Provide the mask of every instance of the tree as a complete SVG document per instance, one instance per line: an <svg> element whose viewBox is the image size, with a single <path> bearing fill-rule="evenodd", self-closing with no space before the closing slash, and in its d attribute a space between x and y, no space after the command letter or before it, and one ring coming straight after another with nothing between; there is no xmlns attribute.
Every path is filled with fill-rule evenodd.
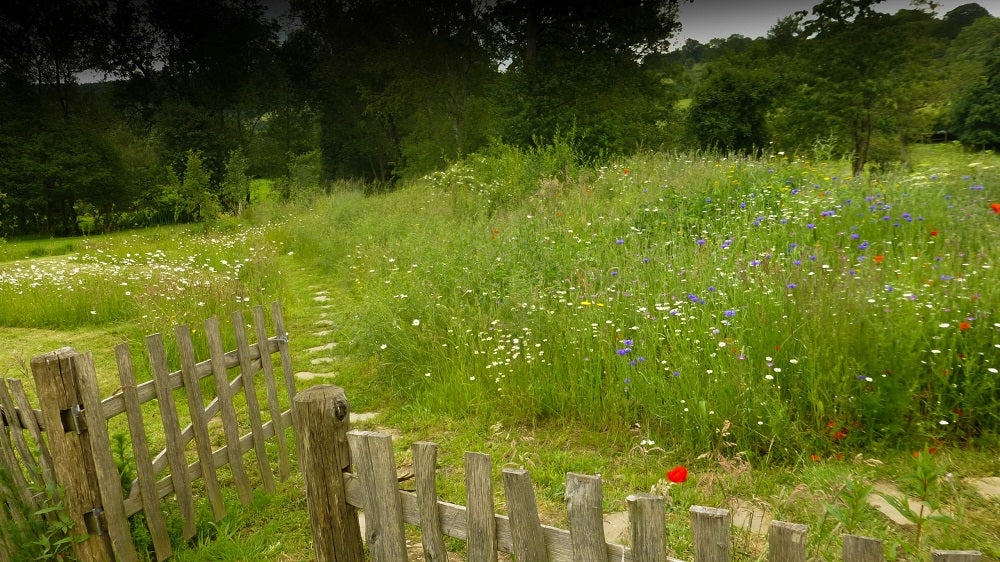
<svg viewBox="0 0 1000 562"><path fill-rule="evenodd" d="M968 144L994 148L1000 146L1000 36L995 36L988 41L987 54L984 61L985 73L982 79L964 91L952 106L951 118L955 125L958 138Z"/></svg>
<svg viewBox="0 0 1000 562"><path fill-rule="evenodd" d="M767 114L773 104L774 78L768 69L743 69L727 64L713 69L708 76L699 86L687 114L687 127L690 135L700 147L726 149L749 154L758 152L768 144Z"/></svg>

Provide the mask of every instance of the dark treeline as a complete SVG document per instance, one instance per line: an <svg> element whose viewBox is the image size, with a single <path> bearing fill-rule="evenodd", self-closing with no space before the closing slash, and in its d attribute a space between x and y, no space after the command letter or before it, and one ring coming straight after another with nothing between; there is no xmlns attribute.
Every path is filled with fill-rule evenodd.
<svg viewBox="0 0 1000 562"><path fill-rule="evenodd" d="M907 145L933 140L958 140L976 148L1000 146L1000 21L973 3L939 16L926 1L891 15L873 10L879 0L828 0L777 21L765 38L734 36L667 49L678 28L677 0L539 2L535 0L336 1L291 0L288 14L276 14L257 0L6 0L0 4L0 235L65 235L172 222L209 220L224 213L239 214L251 200L251 178L272 178L274 196L285 198L346 178L380 188L436 170L468 154L502 143L524 148L555 142L566 143L580 161L595 162L640 150L703 148L752 153L770 148L852 159L855 170L907 162Z"/></svg>

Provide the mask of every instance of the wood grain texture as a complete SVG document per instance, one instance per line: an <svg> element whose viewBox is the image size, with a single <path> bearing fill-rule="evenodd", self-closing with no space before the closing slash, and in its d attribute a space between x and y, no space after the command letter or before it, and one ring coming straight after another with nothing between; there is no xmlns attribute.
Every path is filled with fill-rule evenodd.
<svg viewBox="0 0 1000 562"><path fill-rule="evenodd" d="M271 358L269 353L261 353L260 357L263 376L265 382L268 407L271 419L275 421L278 438L276 440L278 448L278 468L280 481L286 481L290 475L288 451L285 436L287 427L281 420L281 406ZM254 306L253 315L258 349L266 349L268 341L266 326L266 317L262 306Z"/></svg>
<svg viewBox="0 0 1000 562"><path fill-rule="evenodd" d="M224 352L219 321L216 317L208 318L204 323L212 370L216 391L216 399L223 427L226 443L238 443L240 438L238 421L236 412L233 402L235 391L231 386L224 358ZM231 469L239 500L244 507L252 502L252 488L238 447L226 447L228 462ZM213 409L210 403L205 415L212 415L207 411Z"/></svg>
<svg viewBox="0 0 1000 562"><path fill-rule="evenodd" d="M205 489L215 520L219 521L226 513L216 472L211 462L212 453L211 442L203 397L198 376L195 371L196 357L188 325L178 325L173 329L178 350L191 424L195 438L195 444L198 457L201 462L202 472L200 476L204 480Z"/></svg>
<svg viewBox="0 0 1000 562"><path fill-rule="evenodd" d="M166 445L165 453L170 468L173 487L183 521L182 536L185 540L191 539L196 533L194 503L191 488L191 481L186 469L187 465L184 454L184 444L170 381L170 376L162 336L158 333L146 337L146 349L150 364L159 409L164 430Z"/></svg>
<svg viewBox="0 0 1000 562"><path fill-rule="evenodd" d="M60 412L81 404L72 358L78 354L70 348L64 348L32 358L31 369L49 440L50 451L54 459L59 459L53 465L56 480L63 489L62 497L66 515L72 519L74 537L88 534L84 514L102 503L89 438L74 431L64 431ZM89 538L73 545L76 558L83 561L111 561L113 556L110 542L105 540L106 536Z"/></svg>
<svg viewBox="0 0 1000 562"><path fill-rule="evenodd" d="M287 332L280 302L274 301L271 305L271 311L275 334L271 341L276 345L281 361L284 383L290 406L294 411L295 405L294 398L297 393L293 367ZM303 455L302 445L299 438L298 432L294 430L297 458L302 459Z"/></svg>
<svg viewBox="0 0 1000 562"><path fill-rule="evenodd" d="M121 562L138 562L138 557L133 543L128 520L124 513L123 496L120 476L111 451L110 439L101 408L101 401L96 372L90 352L73 356L73 369L77 376L78 388L88 427L86 434L90 442L105 520L115 559Z"/></svg>
<svg viewBox="0 0 1000 562"><path fill-rule="evenodd" d="M351 430L347 435L353 461L364 490L366 527L365 536L374 562L405 562L407 558L402 510L392 446L391 436L374 432Z"/></svg>
<svg viewBox="0 0 1000 562"><path fill-rule="evenodd" d="M9 427L11 440L21 459L22 466L26 469L28 478L37 485L43 485L44 483L40 466L29 446L24 434L25 429L22 425L21 420L6 381L0 379L0 403ZM1 427L0 432L5 433ZM17 467L14 464L11 468Z"/></svg>
<svg viewBox="0 0 1000 562"><path fill-rule="evenodd" d="M497 562L497 522L495 518L494 495L492 480L492 464L490 455L466 451L465 456L467 506L467 535L466 539L469 562Z"/></svg>
<svg viewBox="0 0 1000 562"><path fill-rule="evenodd" d="M731 517L729 510L698 506L692 506L689 513L691 522L694 554L694 562L728 562L731 558L730 527Z"/></svg>
<svg viewBox="0 0 1000 562"><path fill-rule="evenodd" d="M806 542L808 529L806 525L776 521L771 521L769 540L769 562L806 562Z"/></svg>
<svg viewBox="0 0 1000 562"><path fill-rule="evenodd" d="M343 458L350 464L350 451L341 453L333 449L340 446L347 447L346 434L349 428L349 406L343 389L332 385L318 385L306 389L294 398L295 405L292 410L304 450L299 462L305 478L307 500L315 552L318 562L362 562L364 558L363 546L355 506L347 502Z"/></svg>
<svg viewBox="0 0 1000 562"><path fill-rule="evenodd" d="M447 562L447 554L444 544L437 504L436 479L436 464L438 445L428 442L414 442L411 447L413 454L414 472L423 550L425 561L430 562Z"/></svg>
<svg viewBox="0 0 1000 562"><path fill-rule="evenodd" d="M41 428L38 422L38 418L41 414L40 410L33 410L24 389L22 381L18 379L7 379L11 392L19 410L19 419L22 426L26 429L33 440L36 448L40 453L38 460L41 466L43 476L46 482L54 482L55 478L52 466L52 461L48 446L42 436ZM37 416L33 414L37 411Z"/></svg>
<svg viewBox="0 0 1000 562"><path fill-rule="evenodd" d="M639 562L665 562L666 556L665 522L664 501L663 497L643 493L630 495L626 499L630 522L632 551L633 559Z"/></svg>
<svg viewBox="0 0 1000 562"><path fill-rule="evenodd" d="M116 361L120 379L137 475L137 481L134 487L140 494L146 525L149 530L157 560L161 561L170 557L173 553L169 535L156 493L155 486L156 479L153 471L142 412L137 395L133 363L130 349L127 343L121 343L115 347Z"/></svg>
<svg viewBox="0 0 1000 562"><path fill-rule="evenodd" d="M567 473L566 499L569 528L574 560L587 560L595 562L609 562L603 523L603 494L600 476L585 475L574 473Z"/></svg>
<svg viewBox="0 0 1000 562"><path fill-rule="evenodd" d="M236 311L231 315L232 325L237 345L237 350L240 361L243 388L247 403L247 410L250 421L252 435L259 468L265 490L269 493L273 493L276 488L276 483L270 467L265 445L265 439L262 434L262 423L260 413L260 405L257 395L255 381L255 375L242 312Z"/></svg>
<svg viewBox="0 0 1000 562"><path fill-rule="evenodd" d="M843 560L846 562L882 562L884 559L884 554L883 541L876 539L845 534L843 537Z"/></svg>
<svg viewBox="0 0 1000 562"><path fill-rule="evenodd" d="M527 470L519 469L503 469L502 475L513 542L513 556L520 562L547 562L548 558L530 475Z"/></svg>

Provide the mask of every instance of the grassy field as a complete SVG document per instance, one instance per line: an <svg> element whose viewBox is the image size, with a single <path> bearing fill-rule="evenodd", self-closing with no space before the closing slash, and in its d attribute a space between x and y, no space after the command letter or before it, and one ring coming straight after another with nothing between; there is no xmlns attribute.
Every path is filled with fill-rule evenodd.
<svg viewBox="0 0 1000 562"><path fill-rule="evenodd" d="M995 561L1000 555L1000 520L964 478L1000 475L1000 320L997 316L1000 215L1000 158L939 145L915 147L913 171L849 178L849 164L772 155L759 159L650 154L592 169L578 167L564 146L525 153L500 147L388 194L368 198L349 190L285 206L260 204L249 218L225 220L211 227L173 227L77 239L11 241L0 245L0 344L7 376L23 376L23 359L67 344L94 352L105 395L117 387L112 346L122 340L140 342L143 335L280 299L285 307L297 370L318 370L306 349L333 342L332 381L346 388L354 410L382 412L369 426L394 429L402 463L413 440L430 439L442 444L440 487L446 500L462 502L461 456L466 449L492 453L495 465L529 468L548 524L565 525L562 503L565 471L603 474L607 512L622 511L627 494L652 489L669 494L668 539L675 556L690 557L687 506L757 507L776 518L810 524L811 555L828 558L839 552L839 535L846 530L886 539L890 558L928 558L927 543L939 548L978 548ZM202 529L195 544L181 547L179 560L308 558L308 524L298 476L272 496ZM867 506L845 513L847 481L904 483L922 449L942 473L936 493L956 522L928 524L918 553L910 529L893 526ZM738 557L758 558L763 540L749 533L739 536ZM684 484L667 484L665 472L684 464L692 475Z"/></svg>

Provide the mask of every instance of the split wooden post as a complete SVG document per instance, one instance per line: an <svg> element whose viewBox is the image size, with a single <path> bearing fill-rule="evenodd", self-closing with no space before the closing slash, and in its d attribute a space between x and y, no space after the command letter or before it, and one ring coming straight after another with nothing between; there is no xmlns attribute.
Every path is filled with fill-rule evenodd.
<svg viewBox="0 0 1000 562"><path fill-rule="evenodd" d="M547 562L548 558L546 547L529 472L522 469L505 469L501 472L506 496L513 543L513 556L520 562Z"/></svg>
<svg viewBox="0 0 1000 562"><path fill-rule="evenodd" d="M780 521L772 521L770 527L768 562L805 562L807 553L806 544L808 526L801 524L789 523Z"/></svg>
<svg viewBox="0 0 1000 562"><path fill-rule="evenodd" d="M71 348L64 348L32 358L31 367L52 455L60 461L53 464L56 480L63 490L64 510L73 522L73 536L90 536L81 542L74 542L74 555L83 562L112 561L114 557L109 535L101 532L102 508L100 489L91 443L88 435L74 358L79 354Z"/></svg>
<svg viewBox="0 0 1000 562"><path fill-rule="evenodd" d="M932 562L979 562L981 558L981 552L972 550L961 551L953 550L931 550L931 556Z"/></svg>
<svg viewBox="0 0 1000 562"><path fill-rule="evenodd" d="M731 516L729 510L698 506L691 506L690 511L693 541L694 562L729 562L731 558L731 551L730 532Z"/></svg>
<svg viewBox="0 0 1000 562"><path fill-rule="evenodd" d="M443 535L437 502L436 481L435 477L436 471L437 445L429 442L414 442L411 447L413 452L415 481L418 508L420 516L421 534L425 560L429 562L447 562L447 555L443 540Z"/></svg>
<svg viewBox="0 0 1000 562"><path fill-rule="evenodd" d="M843 535L843 551L842 555L844 560L850 562L882 562L884 559L884 554L883 541L879 539L849 535Z"/></svg>
<svg viewBox="0 0 1000 562"><path fill-rule="evenodd" d="M603 523L603 496L601 480L599 476L584 475L575 473L567 473L567 483L565 495L572 548L572 556L574 560L591 560L595 562L609 562Z"/></svg>
<svg viewBox="0 0 1000 562"><path fill-rule="evenodd" d="M349 404L343 389L333 385L316 385L299 392L294 399L293 417L296 434L300 435L303 452L300 464L304 476L315 554L318 562L364 562L363 547L356 509L347 503L344 471L350 468L351 462L347 436L349 428Z"/></svg>
<svg viewBox="0 0 1000 562"><path fill-rule="evenodd" d="M631 528L632 554L635 562L666 562L665 516L665 501L663 497L645 493L639 493L626 497Z"/></svg>

